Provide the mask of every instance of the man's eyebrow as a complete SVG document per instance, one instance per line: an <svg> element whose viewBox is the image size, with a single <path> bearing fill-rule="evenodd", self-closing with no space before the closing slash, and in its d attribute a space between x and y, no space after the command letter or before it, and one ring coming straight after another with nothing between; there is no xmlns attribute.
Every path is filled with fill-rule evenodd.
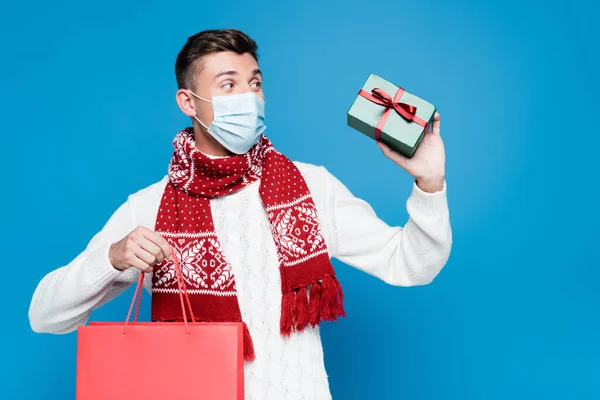
<svg viewBox="0 0 600 400"><path fill-rule="evenodd" d="M262 71L259 69L255 69L252 74L254 76L260 75L262 78Z"/></svg>
<svg viewBox="0 0 600 400"><path fill-rule="evenodd" d="M226 75L233 76L238 75L238 72L233 70L228 70L230 71L224 71L220 72L215 76L213 80L216 80L221 77Z"/></svg>

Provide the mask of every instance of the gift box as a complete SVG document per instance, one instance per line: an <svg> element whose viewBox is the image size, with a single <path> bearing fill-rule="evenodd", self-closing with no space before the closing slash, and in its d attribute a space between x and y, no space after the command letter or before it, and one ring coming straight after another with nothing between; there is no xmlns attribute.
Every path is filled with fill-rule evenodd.
<svg viewBox="0 0 600 400"><path fill-rule="evenodd" d="M409 158L413 156L424 135L426 126L430 123L436 111L436 107L432 104L399 87L375 74L370 74L348 112L348 125L377 141L381 141L397 152Z"/></svg>

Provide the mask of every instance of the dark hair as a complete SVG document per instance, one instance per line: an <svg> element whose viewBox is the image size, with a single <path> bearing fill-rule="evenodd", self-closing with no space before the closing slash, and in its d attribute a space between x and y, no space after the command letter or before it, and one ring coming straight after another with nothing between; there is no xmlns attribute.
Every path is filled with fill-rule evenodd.
<svg viewBox="0 0 600 400"><path fill-rule="evenodd" d="M224 29L220 30L206 30L189 37L186 43L177 56L175 67L175 71L178 88L193 88L193 76L198 67L199 61L202 57L213 53L229 51L239 54L250 53L258 62L258 57L257 53L258 47L254 40L241 31L234 29Z"/></svg>

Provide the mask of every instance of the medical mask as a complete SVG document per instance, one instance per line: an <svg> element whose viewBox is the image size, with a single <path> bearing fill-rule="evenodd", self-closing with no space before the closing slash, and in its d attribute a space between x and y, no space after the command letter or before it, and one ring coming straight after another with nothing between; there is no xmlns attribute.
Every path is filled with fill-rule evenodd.
<svg viewBox="0 0 600 400"><path fill-rule="evenodd" d="M214 114L213 122L208 127L201 122L197 116L193 116L220 144L233 153L238 155L247 153L259 140L266 127L264 124L264 100L255 93L251 92L247 93L224 96L213 96L212 101L203 98L190 91L190 93L200 100L213 104Z"/></svg>

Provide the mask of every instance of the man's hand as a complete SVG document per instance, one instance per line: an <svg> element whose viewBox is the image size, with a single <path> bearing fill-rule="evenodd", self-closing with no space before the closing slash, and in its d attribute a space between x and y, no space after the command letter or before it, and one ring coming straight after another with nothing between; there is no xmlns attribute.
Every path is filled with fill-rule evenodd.
<svg viewBox="0 0 600 400"><path fill-rule="evenodd" d="M392 150L386 145L380 142L378 144L385 156L389 158L415 178L417 186L423 191L431 193L442 191L445 177L445 152L443 142L440 133L440 115L436 112L433 118L431 133L428 124L423 138L411 160Z"/></svg>
<svg viewBox="0 0 600 400"><path fill-rule="evenodd" d="M144 272L152 272L154 265L161 263L166 259L171 261L172 257L171 247L164 238L147 228L139 226L124 238L110 246L109 253L109 258L110 262L115 269L122 271L131 268L136 268Z"/></svg>

